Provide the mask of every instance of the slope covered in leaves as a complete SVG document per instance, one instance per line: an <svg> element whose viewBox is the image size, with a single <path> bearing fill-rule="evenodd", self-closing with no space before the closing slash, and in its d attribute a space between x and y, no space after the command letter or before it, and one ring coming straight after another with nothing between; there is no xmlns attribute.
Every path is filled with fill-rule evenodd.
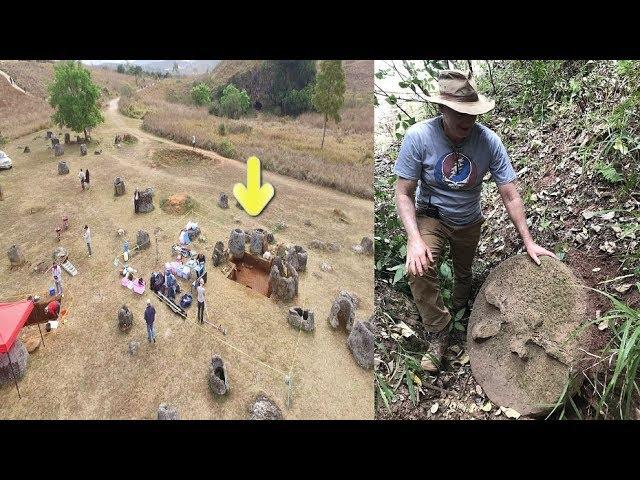
<svg viewBox="0 0 640 480"><path fill-rule="evenodd" d="M525 204L527 222L534 238L539 244L555 252L589 286L615 295L632 308L640 308L640 123L638 118L640 62L549 61L541 62L491 62L491 75L486 72L479 80L480 89L496 99L496 109L478 120L494 130L503 140L518 175L518 188ZM449 354L448 369L437 376L430 376L420 368L420 359L425 347L418 315L413 305L403 272L406 237L395 212L393 193L395 182L392 172L399 141L376 156L376 287L378 303L376 325L380 346L377 358L378 415L382 418L486 418L503 413L498 406L488 407L488 400L471 375L464 343L465 321L460 317L453 324L455 343ZM499 262L523 250L522 242L510 221L494 184L486 181L482 196L483 212L486 218L474 265L475 278L472 299L490 269ZM616 340L619 324L599 320L612 307L609 298L591 291L587 320L596 325L590 350L596 360L584 373L589 377L575 410L585 416L608 415L606 408L596 409L597 400L586 390L599 391L608 364L605 360ZM445 257L439 267L445 303L451 291L451 261Z"/></svg>

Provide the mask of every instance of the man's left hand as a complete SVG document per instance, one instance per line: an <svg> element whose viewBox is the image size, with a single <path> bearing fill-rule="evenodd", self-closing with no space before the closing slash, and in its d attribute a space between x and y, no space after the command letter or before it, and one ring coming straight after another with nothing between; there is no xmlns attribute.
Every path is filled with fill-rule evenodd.
<svg viewBox="0 0 640 480"><path fill-rule="evenodd" d="M536 243L532 243L526 247L527 253L537 265L541 264L539 257L542 256L549 256L559 260L557 256L553 253L538 245Z"/></svg>

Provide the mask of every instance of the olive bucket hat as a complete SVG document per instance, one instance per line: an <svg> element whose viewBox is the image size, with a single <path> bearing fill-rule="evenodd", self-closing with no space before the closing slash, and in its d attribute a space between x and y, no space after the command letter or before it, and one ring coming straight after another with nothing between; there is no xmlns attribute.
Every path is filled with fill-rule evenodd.
<svg viewBox="0 0 640 480"><path fill-rule="evenodd" d="M458 112L473 115L480 115L488 112L495 107L495 101L488 98L478 93L475 81L472 77L472 71L468 75L463 72L458 70L442 70L438 77L438 83L439 91L428 97L427 100L434 103L445 105Z"/></svg>

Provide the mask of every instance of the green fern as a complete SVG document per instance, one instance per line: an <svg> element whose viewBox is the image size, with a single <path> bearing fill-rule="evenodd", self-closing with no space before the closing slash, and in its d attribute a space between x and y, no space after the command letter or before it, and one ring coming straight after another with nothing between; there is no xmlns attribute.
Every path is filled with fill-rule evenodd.
<svg viewBox="0 0 640 480"><path fill-rule="evenodd" d="M622 175L618 172L614 166L602 163L600 163L596 166L596 170L600 176L602 176L604 180L608 182L613 184L621 182L623 179Z"/></svg>

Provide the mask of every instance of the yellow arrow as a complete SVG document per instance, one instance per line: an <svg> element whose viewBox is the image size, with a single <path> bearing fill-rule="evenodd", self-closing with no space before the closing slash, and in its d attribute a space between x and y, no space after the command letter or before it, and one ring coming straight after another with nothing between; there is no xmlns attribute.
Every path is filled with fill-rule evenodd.
<svg viewBox="0 0 640 480"><path fill-rule="evenodd" d="M272 185L268 183L261 185L261 165L260 160L254 156L247 159L247 183L246 187L241 183L234 184L233 192L235 197L249 215L254 216L259 215L269 202L273 198L275 191Z"/></svg>

